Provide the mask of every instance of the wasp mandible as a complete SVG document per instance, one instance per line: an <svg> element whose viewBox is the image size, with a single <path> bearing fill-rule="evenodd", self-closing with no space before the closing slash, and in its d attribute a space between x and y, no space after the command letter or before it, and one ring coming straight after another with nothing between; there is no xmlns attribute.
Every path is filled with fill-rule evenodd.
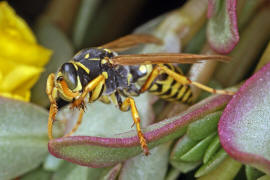
<svg viewBox="0 0 270 180"><path fill-rule="evenodd" d="M169 53L136 54L128 55L118 55L117 52L124 50L141 43L161 43L159 39L149 35L135 35L129 35L104 45L100 47L83 49L76 54L69 62L65 63L61 66L56 74L50 74L47 81L46 93L47 93L51 104L48 122L48 136L52 140L52 127L56 114L58 110L56 100L60 98L71 103L71 108L80 108L80 114L76 124L70 132L64 136L69 136L76 131L82 120L86 100L90 103L99 100L105 103L112 103L118 107L121 111L126 111L131 110L132 117L136 126L138 138L142 149L145 155L149 154L146 138L145 138L140 126L140 119L133 96L138 96L143 92L148 91L168 101L179 101L185 103L191 103L193 100L192 92L190 86L193 85L204 90L212 93L227 94L232 94L232 92L221 90L216 90L199 83L192 81L182 74L181 69L171 63L195 63L204 60L214 60L229 61L230 57L219 55L199 55L191 54Z"/></svg>

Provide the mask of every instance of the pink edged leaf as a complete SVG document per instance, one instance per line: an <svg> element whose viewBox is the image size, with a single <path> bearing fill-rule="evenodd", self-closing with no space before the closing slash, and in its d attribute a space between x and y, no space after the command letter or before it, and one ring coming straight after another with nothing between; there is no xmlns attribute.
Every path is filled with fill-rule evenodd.
<svg viewBox="0 0 270 180"><path fill-rule="evenodd" d="M269 92L270 86L270 62L258 72L246 81L226 107L219 122L218 128L221 144L229 155L237 160L255 167L267 173L270 173L270 96Z"/></svg>
<svg viewBox="0 0 270 180"><path fill-rule="evenodd" d="M234 47L235 47L239 40L239 36L237 23L236 6L236 0L209 0L208 3L208 18L210 18L208 22L207 29L207 38L210 45L213 49L219 53L223 54L227 54L232 51Z"/></svg>
<svg viewBox="0 0 270 180"><path fill-rule="evenodd" d="M48 147L51 154L55 156L80 165L94 167L103 167L110 166L123 161L142 152L141 151L138 138L135 131L130 131L130 132L118 135L107 137L85 136L75 136L56 139L49 141ZM221 95L217 95L206 99L191 107L185 112L175 117L146 127L143 131L148 143L150 149L158 145L169 141L183 135L186 131L186 128L188 124L210 113L214 112L223 108L231 98L231 96Z"/></svg>

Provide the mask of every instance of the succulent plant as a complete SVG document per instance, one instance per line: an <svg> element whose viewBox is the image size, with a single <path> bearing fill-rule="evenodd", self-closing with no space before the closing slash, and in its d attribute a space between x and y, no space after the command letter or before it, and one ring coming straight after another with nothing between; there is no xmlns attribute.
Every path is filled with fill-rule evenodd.
<svg viewBox="0 0 270 180"><path fill-rule="evenodd" d="M190 106L177 103L166 102L146 93L135 99L142 119L141 124L150 149L150 155L146 156L142 153L135 129L130 127L133 122L129 112L122 112L112 106L96 102L88 105L81 125L74 135L67 137L61 137L67 132L77 119L78 111L65 106L60 108L54 128L54 133L57 138L49 141L47 135L47 126L49 101L45 92L46 80L49 73L54 72L78 50L94 41L103 34L112 23L113 15L119 15L116 4L109 2L101 7L101 2L97 0L90 1L82 0L76 5L69 3L62 5L60 1L51 1L48 10L34 23L34 34L25 23L6 2L0 4L0 40L11 37L12 41L0 41L0 56L0 179L51 179L55 180L78 179L82 180L99 179L195 179L249 179L270 179L270 132L269 111L270 61L270 6L267 0L250 1L246 0L189 0L181 7L156 18L135 29L133 33L145 33L154 35L164 42L162 46L147 44L129 50L123 53L179 52L212 54L216 53L227 54L233 59L227 64L210 61L191 65L180 65L181 69L193 80L218 88L223 87L236 92L235 96L225 95L212 95L193 88L198 101ZM123 4L131 11L125 12L133 18L143 3L139 2ZM69 15L77 18L61 18L66 10L72 7ZM97 23L93 21L100 11L105 14ZM112 31L120 31L125 28L119 22L119 27L113 27ZM19 43L25 44L21 50L22 58L18 56L21 49L17 47ZM53 51L50 61L44 68L43 66L52 54L49 48ZM12 87L16 78L21 84ZM40 44L36 44L35 35ZM30 101L30 89L33 85ZM43 67L45 71L40 75ZM126 17L122 17L123 23ZM30 60L25 62L28 56Z"/></svg>

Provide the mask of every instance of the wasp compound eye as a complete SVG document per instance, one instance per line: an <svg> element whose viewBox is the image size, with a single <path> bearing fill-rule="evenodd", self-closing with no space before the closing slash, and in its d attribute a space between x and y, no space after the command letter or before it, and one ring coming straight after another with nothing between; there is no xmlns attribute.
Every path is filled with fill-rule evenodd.
<svg viewBox="0 0 270 180"><path fill-rule="evenodd" d="M61 72L65 81L70 89L75 89L77 85L77 73L75 68L73 64L71 63L65 63L65 65L64 63L60 69Z"/></svg>

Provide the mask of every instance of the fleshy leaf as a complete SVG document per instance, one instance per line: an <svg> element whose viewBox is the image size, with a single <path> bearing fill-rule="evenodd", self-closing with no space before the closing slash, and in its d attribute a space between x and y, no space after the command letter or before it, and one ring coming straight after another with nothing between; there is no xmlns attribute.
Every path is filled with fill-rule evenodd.
<svg viewBox="0 0 270 180"><path fill-rule="evenodd" d="M19 179L22 180L38 180L36 179L41 180L50 180L50 178L52 175L52 173L44 170L42 168L38 168L40 169L37 169L33 171L28 173L21 178Z"/></svg>
<svg viewBox="0 0 270 180"><path fill-rule="evenodd" d="M270 176L269 175L265 175L261 177L256 180L269 180L270 178Z"/></svg>
<svg viewBox="0 0 270 180"><path fill-rule="evenodd" d="M213 138L216 134L216 132L213 133L209 135L209 136L202 140L193 147L186 153L182 156L181 155L181 160L191 162L196 162L202 160L203 154L204 156L205 151Z"/></svg>
<svg viewBox="0 0 270 180"><path fill-rule="evenodd" d="M216 131L217 131L217 125L219 120L222 113L221 111L220 111L209 114L200 120L190 124L187 130L187 135L194 140L200 140L206 137L212 133Z"/></svg>
<svg viewBox="0 0 270 180"><path fill-rule="evenodd" d="M152 154L148 157L147 157L142 154L139 155L125 162L123 168L119 177L120 180L135 180L139 179L150 180L154 179L157 180L163 180L165 177L168 165L170 143L166 143L158 146L152 149L151 148L150 154Z"/></svg>
<svg viewBox="0 0 270 180"><path fill-rule="evenodd" d="M187 173L197 168L201 163L201 161L196 162L192 162L176 161L172 161L171 164L173 167L184 173Z"/></svg>
<svg viewBox="0 0 270 180"><path fill-rule="evenodd" d="M170 156L171 161L181 161L181 156L188 152L188 151L198 143L198 141L196 141L190 138L190 137L186 135L184 136L178 140L176 144L175 144L171 154L171 158Z"/></svg>
<svg viewBox="0 0 270 180"><path fill-rule="evenodd" d="M46 157L46 158L43 164L43 169L47 171L51 171L53 172L59 169L64 162L64 160L60 159L59 159L55 157L50 154Z"/></svg>
<svg viewBox="0 0 270 180"><path fill-rule="evenodd" d="M84 167L76 165L71 163L65 162L58 171L56 171L53 175L51 179L56 180L64 180L62 179L69 180L79 179L82 180L94 180L99 178L103 170L104 169L98 169Z"/></svg>
<svg viewBox="0 0 270 180"><path fill-rule="evenodd" d="M213 49L219 53L226 54L228 53L235 47L239 40L239 36L237 24L236 5L236 0L209 0L208 9L208 18L211 18L210 19L207 26L207 38L210 45Z"/></svg>
<svg viewBox="0 0 270 180"><path fill-rule="evenodd" d="M237 174L239 171L241 167L241 163L229 157L228 157L214 170L202 177L198 178L198 180L209 180L214 179L225 180L234 179Z"/></svg>
<svg viewBox="0 0 270 180"><path fill-rule="evenodd" d="M270 148L269 144L270 138L270 113L269 115L270 99L269 93L270 85L270 64L266 64L262 69L247 80L227 106L219 122L218 128L220 139L222 145L229 155L237 160L255 167L265 172L270 173Z"/></svg>
<svg viewBox="0 0 270 180"><path fill-rule="evenodd" d="M115 180L117 178L122 167L122 164L120 163L112 167L104 168L103 172L102 172L100 177L99 178L99 179L106 180Z"/></svg>
<svg viewBox="0 0 270 180"><path fill-rule="evenodd" d="M166 180L176 180L178 176L179 177L181 173L181 171L177 169L172 167L173 168L170 168L165 179Z"/></svg>
<svg viewBox="0 0 270 180"><path fill-rule="evenodd" d="M218 135L216 135L216 136L212 141L205 152L203 159L203 163L206 164L217 151L220 147L220 143Z"/></svg>
<svg viewBox="0 0 270 180"><path fill-rule="evenodd" d="M5 98L0 97L0 164L0 179L11 179L39 166L40 164L45 158L47 154L47 144L48 140L47 135L47 124L48 112L45 110L32 104Z"/></svg>
<svg viewBox="0 0 270 180"><path fill-rule="evenodd" d="M228 155L224 150L225 149L220 149L213 157L212 159L205 164L200 167L195 174L195 177L200 177L207 174L217 168L219 164L221 164Z"/></svg>
<svg viewBox="0 0 270 180"><path fill-rule="evenodd" d="M195 146L198 142L185 135L186 136L184 136L178 140L174 147L170 156L170 162L173 167L181 171L182 172L186 173L194 169L201 163L200 161L194 162L185 162L181 160L182 155L183 155L186 153Z"/></svg>
<svg viewBox="0 0 270 180"><path fill-rule="evenodd" d="M50 141L48 146L50 153L57 157L82 165L94 167L103 167L112 165L125 160L140 153L141 151L138 139L135 132L132 131L127 133L115 136L106 137L84 136L75 136L55 139ZM184 134L186 130L186 126L191 122L208 114L223 108L227 102L231 99L231 96L223 95L216 95L218 96L213 96L193 106L183 113L175 117L149 126L143 130L148 143L149 147L152 148L160 144L176 138Z"/></svg>
<svg viewBox="0 0 270 180"><path fill-rule="evenodd" d="M247 179L248 180L253 180L257 179L262 176L263 176L264 173L250 166L246 165L245 168L245 172Z"/></svg>

